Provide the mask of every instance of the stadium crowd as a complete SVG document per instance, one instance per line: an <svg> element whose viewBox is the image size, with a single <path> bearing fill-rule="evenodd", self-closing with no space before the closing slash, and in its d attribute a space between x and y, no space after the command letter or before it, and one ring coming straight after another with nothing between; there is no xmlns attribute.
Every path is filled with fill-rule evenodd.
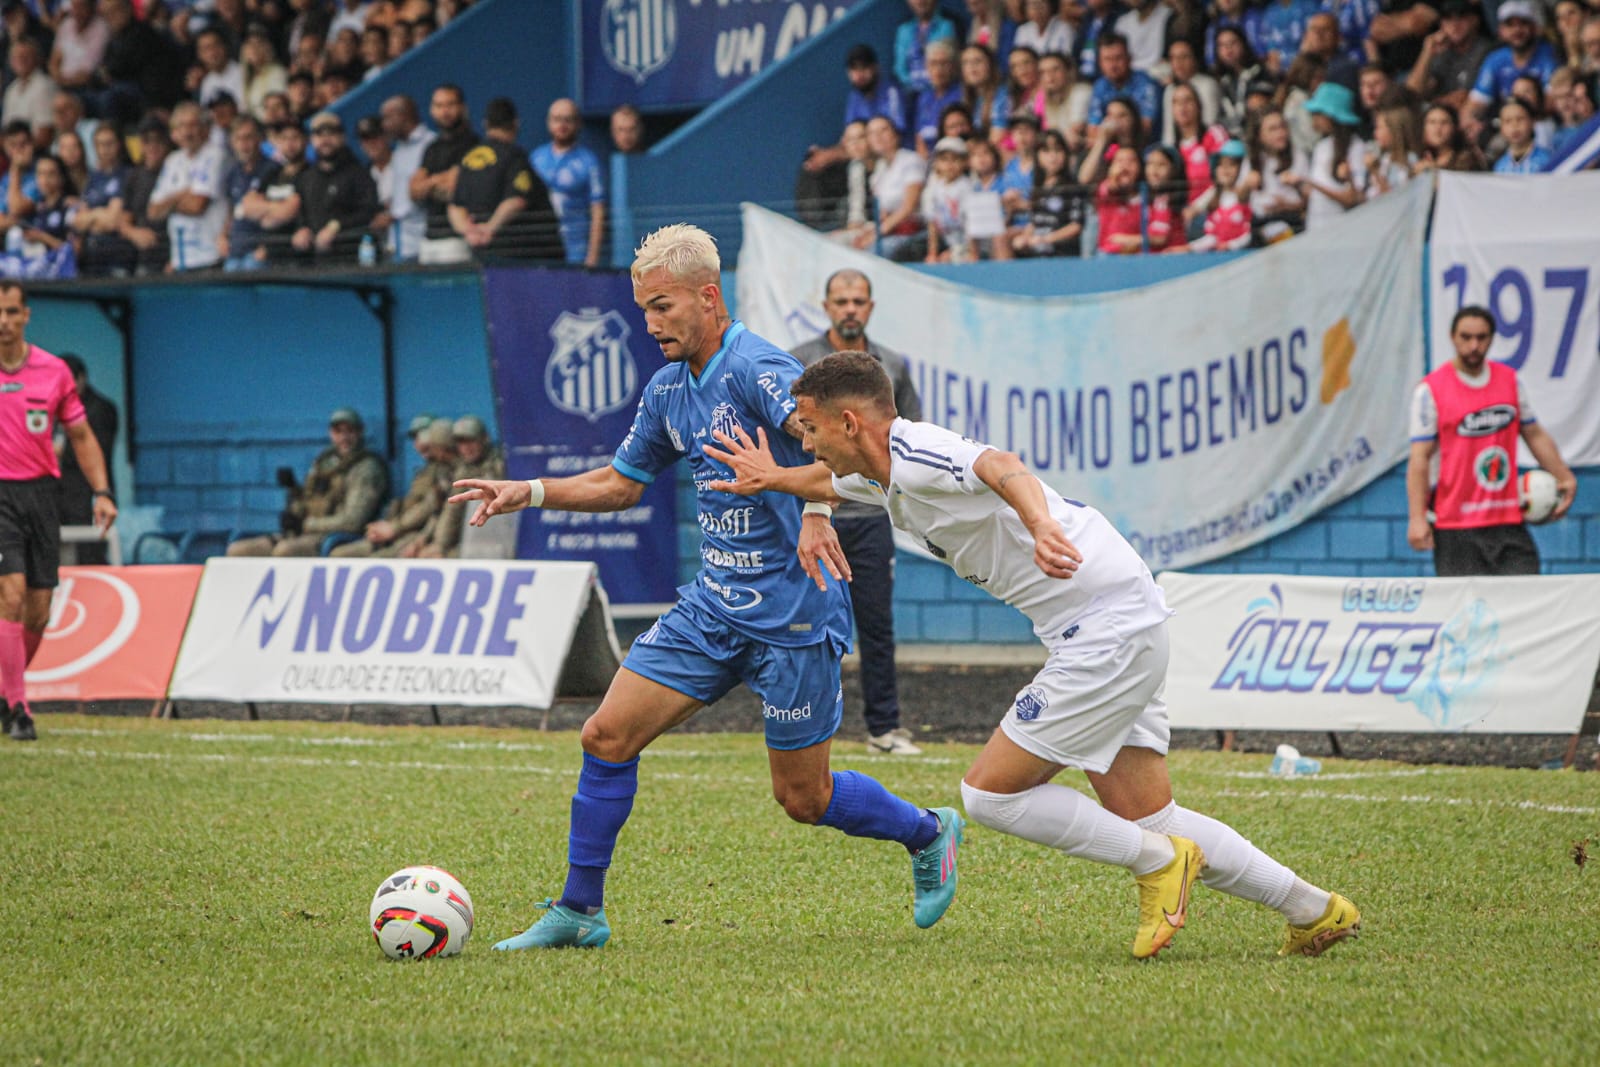
<svg viewBox="0 0 1600 1067"><path fill-rule="evenodd" d="M1223 250L1265 245L1314 228L1431 170L1539 173L1594 114L1600 61L1600 0L1131 0L966 0L958 11L953 0L906 0L909 15L882 58L872 43L858 44L847 56L849 96L837 145L810 147L796 184L797 214L812 227L897 260L960 261L1037 256Z"/></svg>
<svg viewBox="0 0 1600 1067"><path fill-rule="evenodd" d="M331 106L460 13L467 0L6 0L0 7L5 64L0 112L0 229L7 239L0 274L32 277L113 276L173 272L395 261L460 262L479 256L598 262L604 212L598 160L577 141L577 113L570 101L556 101L547 117L551 139L532 153L518 144L519 116L505 97L481 103L481 136L461 89L441 85L427 102L396 95L349 131Z"/></svg>

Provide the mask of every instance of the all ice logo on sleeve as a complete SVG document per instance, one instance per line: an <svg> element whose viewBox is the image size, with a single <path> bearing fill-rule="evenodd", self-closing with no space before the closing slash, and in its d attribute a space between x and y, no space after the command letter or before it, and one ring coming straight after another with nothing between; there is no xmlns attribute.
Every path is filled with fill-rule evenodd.
<svg viewBox="0 0 1600 1067"><path fill-rule="evenodd" d="M1043 688L1039 686L1029 686L1018 695L1013 706L1020 721L1035 721L1048 706L1048 698Z"/></svg>
<svg viewBox="0 0 1600 1067"><path fill-rule="evenodd" d="M723 402L718 404L713 408L710 428L713 434L721 433L731 438L737 439L738 433L742 426L731 403Z"/></svg>
<svg viewBox="0 0 1600 1067"><path fill-rule="evenodd" d="M652 74L663 68L671 60L676 44L677 20L675 0L606 0L601 16L600 38L605 59L614 69L633 78L640 85Z"/></svg>
<svg viewBox="0 0 1600 1067"><path fill-rule="evenodd" d="M548 332L555 345L545 369L546 396L557 409L581 416L592 422L604 415L624 409L633 401L638 385L638 369L627 343L631 328L616 310L601 312L596 308L585 308L576 313L562 312Z"/></svg>

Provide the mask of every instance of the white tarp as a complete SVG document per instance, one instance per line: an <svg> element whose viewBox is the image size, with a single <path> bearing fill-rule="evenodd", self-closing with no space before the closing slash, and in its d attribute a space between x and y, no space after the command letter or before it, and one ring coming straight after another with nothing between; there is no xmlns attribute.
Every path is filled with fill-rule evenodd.
<svg viewBox="0 0 1600 1067"><path fill-rule="evenodd" d="M582 618L604 604L593 563L528 561L422 561L218 558L207 562L171 682L172 699L270 702L507 705L548 708L556 695ZM616 639L606 617L600 626L584 626L590 648L577 650L583 674L608 680L616 665Z"/></svg>
<svg viewBox="0 0 1600 1067"><path fill-rule="evenodd" d="M1486 305L1498 320L1498 334L1489 355L1517 369L1540 421L1554 438L1565 460L1574 467L1600 464L1600 310L1600 172L1558 176L1503 176L1442 172L1436 202L1430 261L1431 312L1430 335L1432 366L1454 358L1449 338L1450 319L1463 304Z"/></svg>
<svg viewBox="0 0 1600 1067"><path fill-rule="evenodd" d="M827 327L820 308L824 280L835 269L854 266L871 278L876 302L870 336L911 359L928 420L1014 452L1064 496L1100 507L1154 567L1183 566L1218 558L1289 529L1380 476L1405 455L1408 384L1421 376L1421 260L1430 189L1420 182L1355 211L1339 225L1155 287L1110 294L1040 299L989 293L936 279L841 245L755 205L744 206L744 235L737 276L740 317L757 333L787 348L813 338Z"/></svg>
<svg viewBox="0 0 1600 1067"><path fill-rule="evenodd" d="M1505 578L1336 578L1263 575L1205 576L1168 572L1159 579L1176 614L1171 622L1172 652L1166 696L1174 726L1188 728L1400 732L1573 733L1581 725L1600 659L1600 575Z"/></svg>

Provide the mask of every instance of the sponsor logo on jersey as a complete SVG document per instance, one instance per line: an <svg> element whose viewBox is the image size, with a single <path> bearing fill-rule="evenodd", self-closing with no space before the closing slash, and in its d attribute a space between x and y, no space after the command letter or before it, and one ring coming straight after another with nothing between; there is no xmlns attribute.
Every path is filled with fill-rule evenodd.
<svg viewBox="0 0 1600 1067"><path fill-rule="evenodd" d="M1497 445L1482 449L1474 461L1474 473L1479 486L1488 491L1498 491L1504 488L1511 479L1514 466L1507 450Z"/></svg>
<svg viewBox="0 0 1600 1067"><path fill-rule="evenodd" d="M546 396L557 409L581 416L592 422L607 414L624 409L635 397L638 386L638 368L627 342L631 331L621 314L615 310L600 311L596 308L584 308L577 312L563 312L547 332L555 344L545 369Z"/></svg>
<svg viewBox="0 0 1600 1067"><path fill-rule="evenodd" d="M734 538L750 535L755 506L727 508L719 514L700 512L698 516L699 525L706 533L718 536Z"/></svg>
<svg viewBox="0 0 1600 1067"><path fill-rule="evenodd" d="M663 68L671 59L676 46L677 20L675 0L606 0L600 16L601 47L607 62L615 69L642 84L649 76Z"/></svg>
<svg viewBox="0 0 1600 1067"><path fill-rule="evenodd" d="M1013 707L1020 721L1034 721L1048 706L1048 700L1045 692L1041 686L1029 686L1019 694Z"/></svg>
<svg viewBox="0 0 1600 1067"><path fill-rule="evenodd" d="M665 417L663 421L674 449L681 453L686 453L687 449L679 432Z"/></svg>
<svg viewBox="0 0 1600 1067"><path fill-rule="evenodd" d="M756 590L748 587L722 584L707 575L701 575L702 585L722 600L726 609L730 611L745 611L755 607L763 601L763 595Z"/></svg>
<svg viewBox="0 0 1600 1067"><path fill-rule="evenodd" d="M50 423L48 411L36 409L27 409L25 417L25 425L28 432L35 434L43 434L48 432Z"/></svg>
<svg viewBox="0 0 1600 1067"><path fill-rule="evenodd" d="M1079 624L1074 624L1066 629L1061 636L1063 640L1070 640L1076 636L1080 630Z"/></svg>
<svg viewBox="0 0 1600 1067"><path fill-rule="evenodd" d="M799 722L809 720L812 716L812 707L809 702L799 708L778 708L763 700L762 709L764 718L779 722Z"/></svg>
<svg viewBox="0 0 1600 1067"><path fill-rule="evenodd" d="M1511 404L1497 404L1463 415L1458 424L1457 433L1463 437L1481 437L1490 436L1517 422L1517 409Z"/></svg>
<svg viewBox="0 0 1600 1067"><path fill-rule="evenodd" d="M727 551L708 545L702 545L701 554L707 564L714 567L732 569L758 569L764 567L764 551Z"/></svg>
<svg viewBox="0 0 1600 1067"><path fill-rule="evenodd" d="M0 394L16 392L20 392L24 387L21 382L7 382L0 385Z"/></svg>

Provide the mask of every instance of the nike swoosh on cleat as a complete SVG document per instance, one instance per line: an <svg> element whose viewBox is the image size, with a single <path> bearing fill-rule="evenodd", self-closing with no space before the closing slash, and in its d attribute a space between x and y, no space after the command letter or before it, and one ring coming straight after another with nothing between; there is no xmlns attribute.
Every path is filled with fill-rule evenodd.
<svg viewBox="0 0 1600 1067"><path fill-rule="evenodd" d="M1189 860L1186 854L1182 878L1180 884L1181 888L1180 895L1176 912L1169 912L1163 909L1163 916L1167 923L1175 929L1181 928L1182 922L1173 920L1182 919L1186 910L1186 903L1189 890L1189 881L1187 875Z"/></svg>

